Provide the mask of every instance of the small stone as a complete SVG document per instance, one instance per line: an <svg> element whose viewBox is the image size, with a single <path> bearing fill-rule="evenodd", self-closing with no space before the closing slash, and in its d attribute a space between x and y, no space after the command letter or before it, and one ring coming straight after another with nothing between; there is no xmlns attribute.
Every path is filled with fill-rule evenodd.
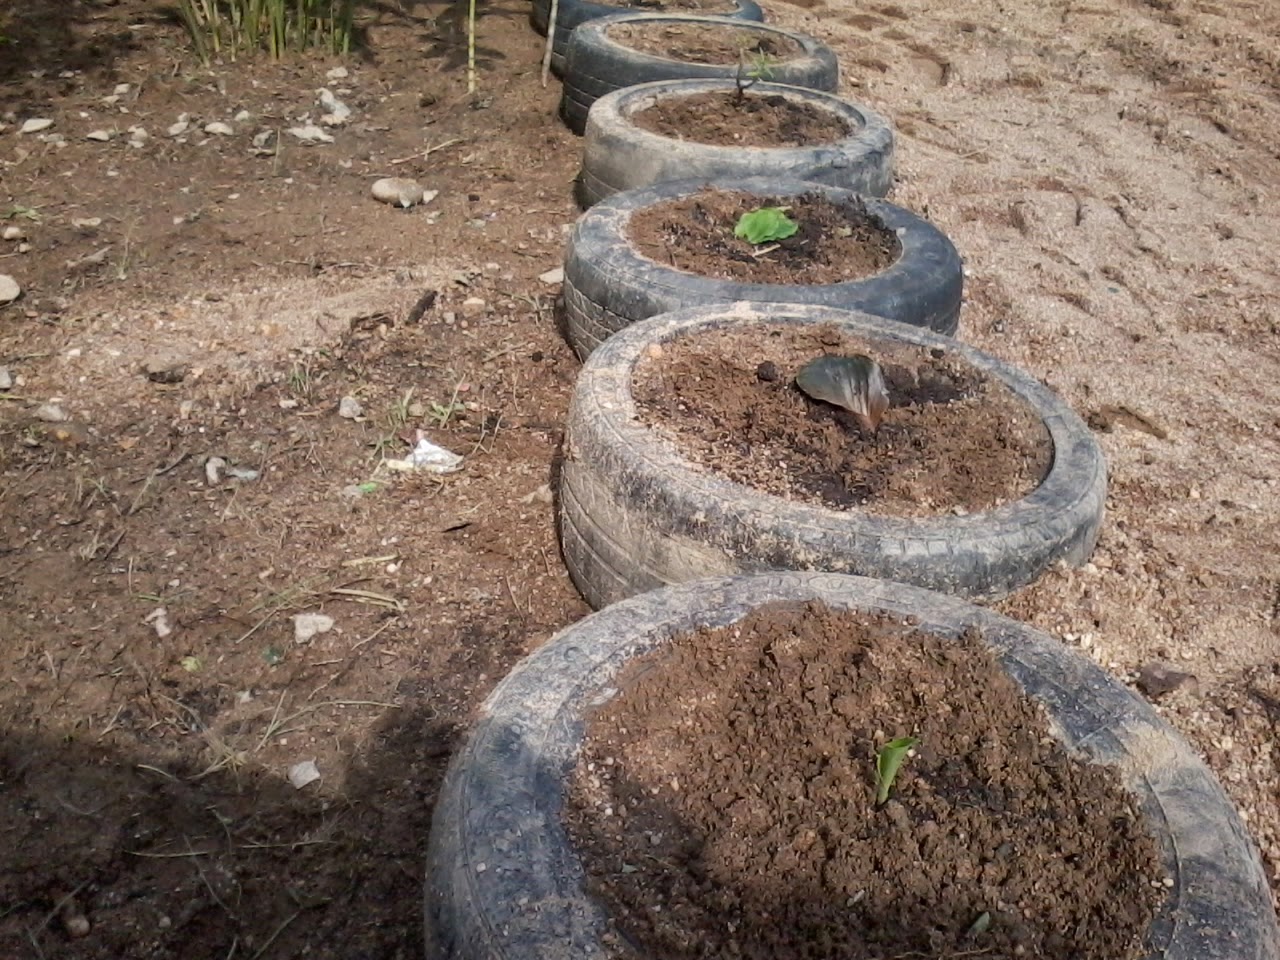
<svg viewBox="0 0 1280 960"><path fill-rule="evenodd" d="M74 939L79 939L88 935L91 930L90 922L83 914L76 912L67 912L63 918L63 924L68 936Z"/></svg>
<svg viewBox="0 0 1280 960"><path fill-rule="evenodd" d="M758 365L756 372L757 379L763 382L775 382L781 378L781 372L776 363L769 361L764 361Z"/></svg>
<svg viewBox="0 0 1280 960"><path fill-rule="evenodd" d="M19 134L25 134L36 133L47 129L53 125L54 120L46 118L33 118L24 121L19 130Z"/></svg>
<svg viewBox="0 0 1280 960"><path fill-rule="evenodd" d="M233 121L243 123L249 121L252 117L251 113L248 110L242 109L233 116Z"/></svg>
<svg viewBox="0 0 1280 960"><path fill-rule="evenodd" d="M287 132L299 140L306 143L334 143L334 138L321 128L313 124L307 124L303 126L289 128Z"/></svg>
<svg viewBox="0 0 1280 960"><path fill-rule="evenodd" d="M372 196L377 200L384 203L393 204L406 208L424 202L425 190L415 180L403 178L383 178L374 182L371 188Z"/></svg>
<svg viewBox="0 0 1280 960"><path fill-rule="evenodd" d="M212 135L223 136L230 136L234 135L234 129L227 123L220 121L214 121L205 125L203 129L205 133Z"/></svg>
<svg viewBox="0 0 1280 960"><path fill-rule="evenodd" d="M129 83L118 83L113 91L113 95L119 97L127 95L131 88Z"/></svg>
<svg viewBox="0 0 1280 960"><path fill-rule="evenodd" d="M2 235L4 240L9 241L15 241L24 239L25 235L24 231L18 226L11 225L5 228Z"/></svg>
<svg viewBox="0 0 1280 960"><path fill-rule="evenodd" d="M563 283L564 278L564 271L562 267L558 267L539 275L538 280L543 283L551 285Z"/></svg>
<svg viewBox="0 0 1280 960"><path fill-rule="evenodd" d="M50 423L56 423L68 421L70 417L57 403L43 403L34 410L34 416L39 420Z"/></svg>
<svg viewBox="0 0 1280 960"><path fill-rule="evenodd" d="M182 382L188 374L189 370L186 364L165 358L150 358L143 363L142 369L148 380L162 384L174 384Z"/></svg>
<svg viewBox="0 0 1280 960"><path fill-rule="evenodd" d="M478 297L470 297L462 302L462 311L464 316L476 316L483 313L487 307L486 301Z"/></svg>
<svg viewBox="0 0 1280 960"><path fill-rule="evenodd" d="M348 78L349 74L347 68L340 66L329 69L326 73L326 78L332 81Z"/></svg>
<svg viewBox="0 0 1280 960"><path fill-rule="evenodd" d="M356 398L351 396L344 396L340 401L338 409L339 416L346 419L356 419L362 416L363 410L362 406Z"/></svg>
<svg viewBox="0 0 1280 960"><path fill-rule="evenodd" d="M331 631L335 625L334 619L324 614L311 612L293 615L292 619L294 624L295 642L300 644L308 642L316 636Z"/></svg>
<svg viewBox="0 0 1280 960"><path fill-rule="evenodd" d="M144 620L144 622L151 625L155 631L158 638L163 639L171 635L173 630L168 618L167 608L161 606L152 611Z"/></svg>
<svg viewBox="0 0 1280 960"><path fill-rule="evenodd" d="M344 124L350 119L351 111L347 105L336 98L330 90L325 88L318 91L318 102L326 112L321 117L321 123L327 126L339 126Z"/></svg>
<svg viewBox="0 0 1280 960"><path fill-rule="evenodd" d="M296 789L300 789L321 778L315 761L309 760L292 765L288 770L287 777L291 785Z"/></svg>
<svg viewBox="0 0 1280 960"><path fill-rule="evenodd" d="M93 230L101 226L103 220L99 217L93 217L91 218L72 218L70 222L73 227L82 230Z"/></svg>
<svg viewBox="0 0 1280 960"><path fill-rule="evenodd" d="M166 130L167 136L174 137L180 136L185 133L190 129L190 123L186 113L180 116L179 120L169 126Z"/></svg>
<svg viewBox="0 0 1280 960"><path fill-rule="evenodd" d="M220 457L210 457L205 464L205 468L206 482L208 486L218 486L222 481L222 471L227 467L227 461Z"/></svg>
<svg viewBox="0 0 1280 960"><path fill-rule="evenodd" d="M86 134L86 139L93 141L104 142L110 141L114 135L112 131L105 129L97 129Z"/></svg>
<svg viewBox="0 0 1280 960"><path fill-rule="evenodd" d="M10 371L5 367L0 367L0 391L7 391L11 389L13 385L13 380Z"/></svg>
<svg viewBox="0 0 1280 960"><path fill-rule="evenodd" d="M21 289L18 283L9 275L0 274L0 305L4 305L12 302L18 299L21 294Z"/></svg>
<svg viewBox="0 0 1280 960"><path fill-rule="evenodd" d="M1136 680L1137 687L1151 699L1158 699L1174 691L1184 687L1194 694L1198 689L1198 678L1193 674L1178 671L1166 664L1158 662L1150 662L1139 669Z"/></svg>

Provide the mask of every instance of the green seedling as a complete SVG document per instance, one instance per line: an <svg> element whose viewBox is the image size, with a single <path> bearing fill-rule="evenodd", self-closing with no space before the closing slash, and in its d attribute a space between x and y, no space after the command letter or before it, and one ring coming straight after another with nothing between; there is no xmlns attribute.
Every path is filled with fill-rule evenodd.
<svg viewBox="0 0 1280 960"><path fill-rule="evenodd" d="M877 362L864 355L841 356L837 355L825 355L811 361L800 370L796 378L796 385L811 398L841 407L854 414L864 429L874 435L890 405L882 370Z"/></svg>
<svg viewBox="0 0 1280 960"><path fill-rule="evenodd" d="M455 400L445 404L430 402L430 416L442 428L446 426L455 415L465 410L465 405Z"/></svg>
<svg viewBox="0 0 1280 960"><path fill-rule="evenodd" d="M735 226L734 235L756 246L785 239L794 235L799 229L798 224L786 215L787 207L761 207L742 214Z"/></svg>
<svg viewBox="0 0 1280 960"><path fill-rule="evenodd" d="M879 750L876 757L876 806L880 806L887 802L893 783L908 752L920 742L919 738L911 736L892 740Z"/></svg>

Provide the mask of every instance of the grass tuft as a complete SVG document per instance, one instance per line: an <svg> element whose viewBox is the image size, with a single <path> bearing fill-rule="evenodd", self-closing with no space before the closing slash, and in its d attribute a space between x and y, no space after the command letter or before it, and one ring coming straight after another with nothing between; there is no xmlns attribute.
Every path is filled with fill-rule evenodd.
<svg viewBox="0 0 1280 960"><path fill-rule="evenodd" d="M222 58L234 61L239 56L265 50L276 60L290 52L317 49L345 56L351 48L356 0L178 0L178 10L199 57L206 64Z"/></svg>

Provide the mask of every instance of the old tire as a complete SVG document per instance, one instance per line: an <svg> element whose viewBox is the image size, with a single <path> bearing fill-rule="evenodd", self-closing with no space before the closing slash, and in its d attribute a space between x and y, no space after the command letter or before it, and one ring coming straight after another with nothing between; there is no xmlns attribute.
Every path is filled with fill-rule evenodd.
<svg viewBox="0 0 1280 960"><path fill-rule="evenodd" d="M584 598L596 609L651 589L707 576L773 570L822 570L895 580L961 596L995 598L1033 581L1055 562L1084 563L1096 544L1104 513L1107 480L1104 456L1088 428L1062 400L1030 376L993 357L949 339L869 316L815 307L741 304L728 308L696 308L670 313L628 328L597 349L581 370L570 406L559 488L561 541L565 564ZM1046 426L1054 447L1051 469L1039 487L1021 499L987 511L911 518L869 515L859 510L838 511L762 493L687 463L663 438L640 421L630 387L637 362L656 345L714 330L772 326L825 324L871 342L911 343L952 352L1014 392Z"/></svg>
<svg viewBox="0 0 1280 960"><path fill-rule="evenodd" d="M754 284L702 276L674 269L640 254L627 235L632 214L656 204L693 195L709 184L704 180L680 180L617 193L593 207L578 219L567 246L563 284L565 332L571 345L582 359L606 339L634 322L686 306L730 304L740 302L809 304L859 311L952 335L957 328L962 296L963 268L955 247L940 230L905 209L875 198L866 199L867 210L897 234L902 250L899 260L872 277L832 284ZM709 185L726 190L741 190L765 196L793 197L816 191L834 199L848 199L851 192L827 185L768 178L718 179Z"/></svg>
<svg viewBox="0 0 1280 960"><path fill-rule="evenodd" d="M831 606L917 617L926 631L951 638L977 626L1012 679L1044 705L1057 739L1093 762L1114 766L1137 801L1175 887L1149 930L1149 960L1278 960L1280 938L1258 852L1218 782L1192 749L1151 707L1080 654L1021 624L957 600L903 585L845 576L789 572L738 578L713 579L648 593L597 613L562 632L515 668L487 699L466 745L454 756L435 809L428 851L426 894L428 954L446 960L604 960L607 918L601 906L584 892L584 871L561 823L564 787L580 749L586 712L616 695L613 680L626 663L685 631L730 624L767 602L818 600Z"/></svg>
<svg viewBox="0 0 1280 960"><path fill-rule="evenodd" d="M561 114L569 128L580 135L586 126L588 113L598 99L616 90L653 81L699 78L733 80L738 70L738 64L711 64L680 61L636 50L610 37L610 29L630 23L665 22L723 23L723 18L683 16L667 14L626 14L593 21L575 30L568 43L561 108ZM838 88L839 66L834 52L825 44L803 34L764 24L736 23L733 27L794 42L800 47L800 53L770 65L770 83L834 92Z"/></svg>
<svg viewBox="0 0 1280 960"><path fill-rule="evenodd" d="M556 28L552 51L551 68L557 76L564 76L570 40L577 27L586 22L608 16L637 12L637 7L615 5L593 2L589 0L558 0ZM764 12L755 0L732 0L732 8L716 15L736 20L759 22L764 21ZM530 15L532 25L539 34L546 36L552 0L533 0Z"/></svg>
<svg viewBox="0 0 1280 960"><path fill-rule="evenodd" d="M595 102L586 125L583 162L578 184L578 200L585 209L620 191L686 178L727 179L755 176L823 183L872 197L883 197L892 185L894 138L889 122L871 110L827 93L772 84L761 84L751 90L753 96L775 96L807 105L843 121L851 132L838 141L803 147L752 147L712 145L689 140L676 140L637 126L631 117L661 100L715 92L733 92L734 80L682 80L648 83L616 91Z"/></svg>

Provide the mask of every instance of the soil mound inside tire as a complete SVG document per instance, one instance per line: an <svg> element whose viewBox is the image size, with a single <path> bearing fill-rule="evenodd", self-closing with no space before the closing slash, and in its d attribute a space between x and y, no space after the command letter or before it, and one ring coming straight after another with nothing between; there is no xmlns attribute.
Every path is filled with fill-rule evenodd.
<svg viewBox="0 0 1280 960"><path fill-rule="evenodd" d="M636 126L667 137L711 145L775 148L833 143L854 133L841 119L807 104L774 95L757 96L747 92L742 95L725 92L666 98L631 115Z"/></svg>
<svg viewBox="0 0 1280 960"><path fill-rule="evenodd" d="M866 210L860 198L833 200L814 192L786 199L710 188L689 196L654 204L631 217L629 232L638 249L650 259L696 275L755 283L790 284L831 284L873 276L893 264L902 250L894 234ZM733 233L742 214L764 207L782 207L799 228L795 234L777 242L756 247Z"/></svg>
<svg viewBox="0 0 1280 960"><path fill-rule="evenodd" d="M1037 415L1003 385L983 375L956 355L903 344L869 346L831 327L707 331L664 344L658 357L645 356L638 367L632 389L642 420L671 440L688 459L729 479L771 494L836 509L858 509L874 514L909 516L978 512L1023 497L1041 482L1053 460L1053 444ZM807 361L825 354L867 354L881 364L892 405L876 433L866 432L849 411L806 397L794 383L795 374Z"/></svg>
<svg viewBox="0 0 1280 960"><path fill-rule="evenodd" d="M591 717L569 792L565 821L587 869L591 886L639 956L733 960L983 956L1126 960L1138 956L1167 887L1154 842L1114 771L1072 756L1051 736L1041 708L1014 685L975 630L945 641L886 614L842 612L813 603L764 605L734 625L693 632L628 665L618 679L619 694ZM891 739L912 735L921 741L899 770L888 803L876 806L876 751Z"/></svg>
<svg viewBox="0 0 1280 960"><path fill-rule="evenodd" d="M743 57L747 58L749 70L756 58L781 59L800 55L803 51L800 45L784 36L719 24L683 22L637 23L633 22L610 27L607 32L610 38L632 49L679 61L706 64L738 64ZM770 61L766 60L758 68L760 72L767 70Z"/></svg>

